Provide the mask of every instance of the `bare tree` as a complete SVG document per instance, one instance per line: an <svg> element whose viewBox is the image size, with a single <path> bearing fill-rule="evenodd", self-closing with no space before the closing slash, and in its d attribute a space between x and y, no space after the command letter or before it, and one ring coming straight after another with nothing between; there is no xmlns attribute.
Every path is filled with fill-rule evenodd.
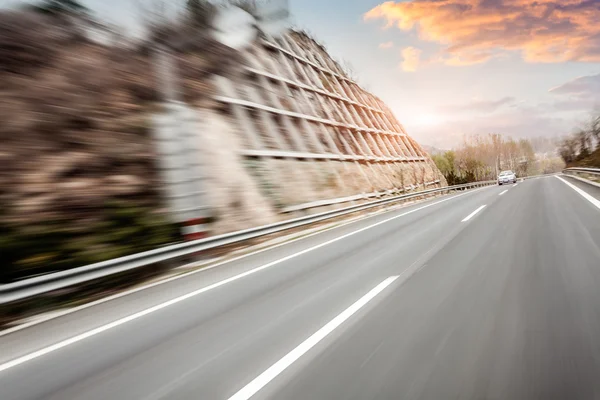
<svg viewBox="0 0 600 400"><path fill-rule="evenodd" d="M214 4L206 0L187 0L186 5L186 12L191 24L197 27L202 29L206 29L210 28L213 19L216 11L216 8Z"/></svg>
<svg viewBox="0 0 600 400"><path fill-rule="evenodd" d="M569 164L575 161L577 154L578 140L573 137L568 137L563 140L560 146L559 150L559 154L566 164Z"/></svg>
<svg viewBox="0 0 600 400"><path fill-rule="evenodd" d="M591 136L589 132L581 128L575 135L577 142L578 140L579 152L579 158L582 159L589 156L591 148Z"/></svg>
<svg viewBox="0 0 600 400"><path fill-rule="evenodd" d="M600 115L597 114L590 119L588 130L590 135L591 136L589 137L594 139L596 143L596 149L600 149Z"/></svg>
<svg viewBox="0 0 600 400"><path fill-rule="evenodd" d="M355 72L354 68L350 62L349 61L344 59L341 63L340 65L342 69L349 79L350 79L356 82L357 80L357 76Z"/></svg>
<svg viewBox="0 0 600 400"><path fill-rule="evenodd" d="M84 15L89 14L89 9L76 0L45 0L36 4L26 7L39 12L51 15L59 16L66 15Z"/></svg>

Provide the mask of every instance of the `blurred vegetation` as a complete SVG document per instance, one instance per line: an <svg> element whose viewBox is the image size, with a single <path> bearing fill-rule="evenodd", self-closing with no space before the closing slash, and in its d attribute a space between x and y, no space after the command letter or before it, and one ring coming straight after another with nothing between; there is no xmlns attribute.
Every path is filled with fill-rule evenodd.
<svg viewBox="0 0 600 400"><path fill-rule="evenodd" d="M212 2L205 0L187 0L186 4L186 8L187 14L192 22L193 25L198 27L205 28L210 27L211 24L216 12L216 8Z"/></svg>
<svg viewBox="0 0 600 400"><path fill-rule="evenodd" d="M29 276L72 268L150 249L179 239L176 227L168 221L160 193L160 186L151 134L152 116L160 109L161 93L155 74L155 51L158 45L168 48L179 68L178 85L183 100L194 105L210 103L213 89L210 78L216 74L225 75L237 73L241 64L239 54L216 41L209 31L216 11L215 3L207 0L187 0L184 14L170 15L160 6L146 10L143 37L128 37L102 23L85 6L86 2L74 0L43 0L33 6L0 11L0 121L0 282L7 282ZM248 164L266 196L273 199L275 209L285 206L262 164ZM306 33L294 33L301 46L312 48L313 42ZM253 14L256 3L251 0L230 0ZM326 184L334 185L329 176ZM163 6L172 3L164 0Z"/></svg>
<svg viewBox="0 0 600 400"><path fill-rule="evenodd" d="M596 167L600 168L600 115L593 115L585 125L574 133L563 140L560 146L559 152L567 167Z"/></svg>
<svg viewBox="0 0 600 400"><path fill-rule="evenodd" d="M78 1L76 0L44 0L39 3L26 6L34 11L37 11L41 13L52 15L64 15L68 14L77 15L86 15L90 13L90 10Z"/></svg>
<svg viewBox="0 0 600 400"><path fill-rule="evenodd" d="M102 219L83 226L75 221L48 220L25 226L12 225L5 222L0 222L0 243L3 264L0 270L0 282L5 283L13 281L25 276L29 276L72 268L152 249L178 240L178 227L168 222L164 217L147 208L143 208L124 202L115 202L106 205Z"/></svg>
<svg viewBox="0 0 600 400"><path fill-rule="evenodd" d="M160 192L160 184L151 132L152 116L159 109L161 97L155 74L153 49L159 44L169 47L177 60L182 98L193 104L209 100L212 90L209 78L215 73L226 74L240 64L232 50L216 42L207 31L214 14L214 5L202 0L188 2L188 14L171 18L160 14L157 9L147 11L154 16L146 21L145 37L128 37L99 20L80 0L42 0L0 13L0 123L0 282L72 268L150 249L180 240L177 227L168 220Z"/></svg>
<svg viewBox="0 0 600 400"><path fill-rule="evenodd" d="M462 145L454 150L432 155L432 158L450 185L463 184L478 181L495 180L498 173L504 170L512 170L520 177L544 173L558 172L565 165L555 157L536 153L530 140L522 139L517 141L510 138L506 138L499 134L467 136Z"/></svg>

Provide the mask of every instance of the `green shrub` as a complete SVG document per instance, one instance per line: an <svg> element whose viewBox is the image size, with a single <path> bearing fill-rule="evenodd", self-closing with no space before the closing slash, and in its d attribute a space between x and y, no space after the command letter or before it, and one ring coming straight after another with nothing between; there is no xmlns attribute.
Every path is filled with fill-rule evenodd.
<svg viewBox="0 0 600 400"><path fill-rule="evenodd" d="M2 262L0 270L0 282L4 283L35 275L73 268L152 249L178 240L178 228L166 220L164 216L149 209L133 206L124 202L115 202L106 206L104 219L100 222L86 227L81 227L82 221L50 221L28 226L15 226L5 223L0 223L0 248L2 248Z"/></svg>

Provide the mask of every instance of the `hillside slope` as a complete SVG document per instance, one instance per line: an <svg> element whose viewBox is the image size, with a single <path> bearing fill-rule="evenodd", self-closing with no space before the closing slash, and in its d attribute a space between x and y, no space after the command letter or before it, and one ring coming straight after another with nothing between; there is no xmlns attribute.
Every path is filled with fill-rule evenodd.
<svg viewBox="0 0 600 400"><path fill-rule="evenodd" d="M0 281L87 264L148 249L180 239L179 228L168 213L164 200L163 179L158 168L156 144L153 140L153 117L164 111L152 50L154 43L178 44L172 48L178 68L177 82L182 100L198 113L197 139L200 145L211 233L220 233L263 224L324 208L307 207L307 203L332 199L331 207L344 205L345 197L364 202L370 197L446 184L427 154L407 134L383 102L351 81L321 46L305 34L297 32L277 41L261 39L242 55L194 31L195 41L185 40L190 26L167 27L148 40L135 42L116 34L107 34L103 41L96 40L82 27L51 16L22 11L0 13L0 141L0 245L3 254Z"/></svg>

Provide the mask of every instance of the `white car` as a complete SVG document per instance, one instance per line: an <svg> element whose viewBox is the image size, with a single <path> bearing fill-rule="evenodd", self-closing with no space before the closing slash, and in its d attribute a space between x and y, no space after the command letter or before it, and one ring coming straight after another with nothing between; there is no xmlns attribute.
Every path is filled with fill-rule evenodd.
<svg viewBox="0 0 600 400"><path fill-rule="evenodd" d="M498 177L498 184L500 185L512 183L517 183L517 179L516 175L513 171L507 170L509 171L502 171Z"/></svg>

